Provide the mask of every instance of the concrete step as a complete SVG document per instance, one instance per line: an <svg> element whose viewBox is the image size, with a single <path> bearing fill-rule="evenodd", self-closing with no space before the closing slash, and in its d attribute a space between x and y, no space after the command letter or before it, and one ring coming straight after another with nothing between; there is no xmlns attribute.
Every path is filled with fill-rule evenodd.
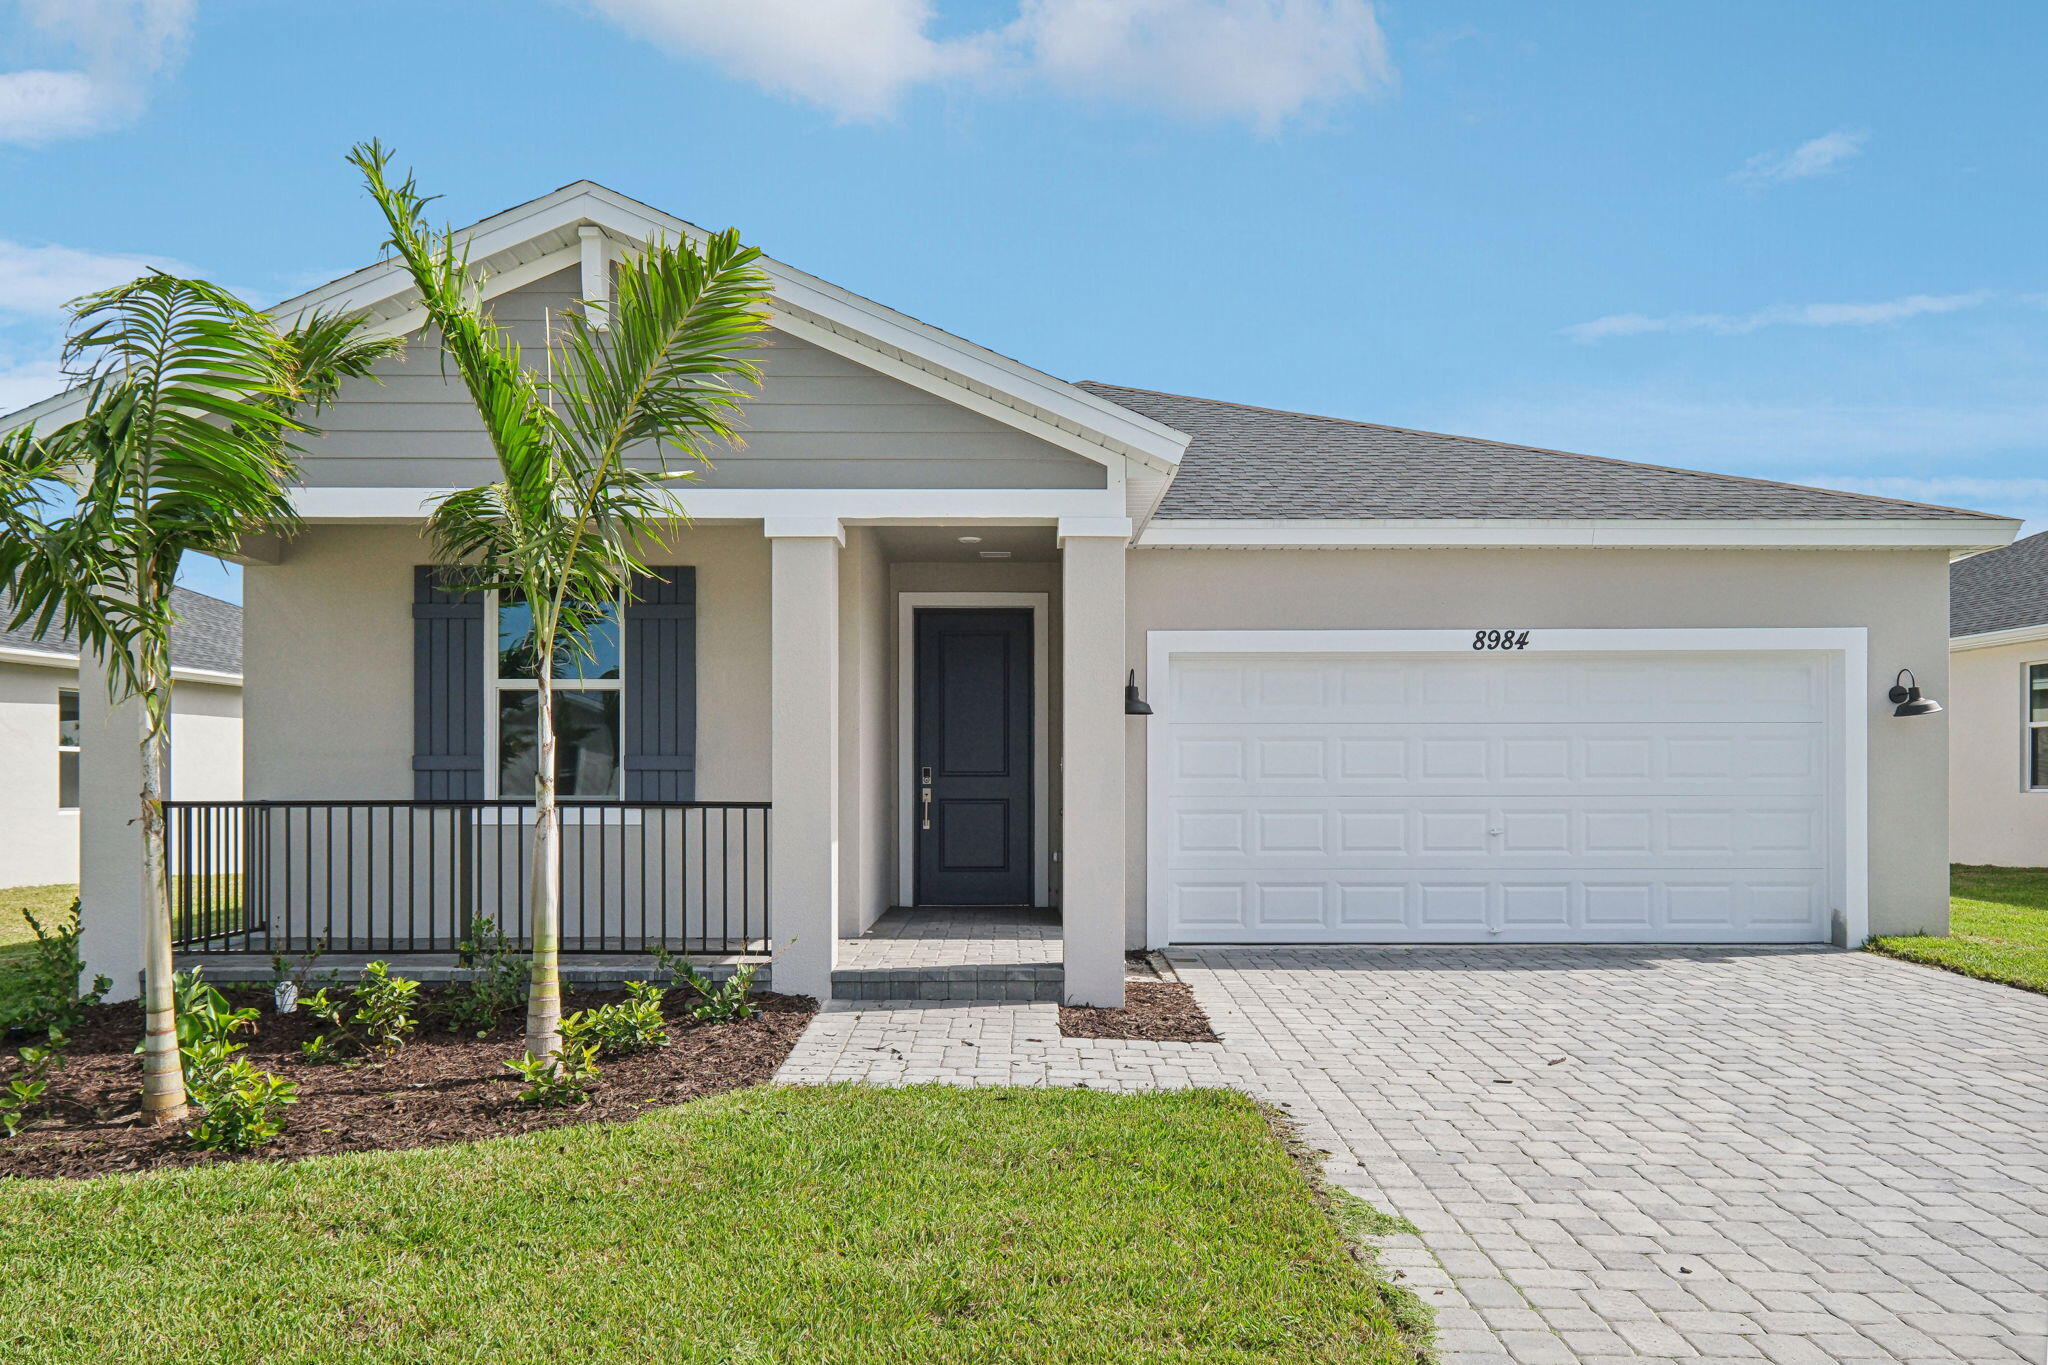
<svg viewBox="0 0 2048 1365"><path fill-rule="evenodd" d="M833 997L843 1000L947 1000L1016 1003L1058 1003L1063 997L1064 970L1059 964L1032 964L1024 965L978 965L941 967L841 968L833 971Z"/></svg>

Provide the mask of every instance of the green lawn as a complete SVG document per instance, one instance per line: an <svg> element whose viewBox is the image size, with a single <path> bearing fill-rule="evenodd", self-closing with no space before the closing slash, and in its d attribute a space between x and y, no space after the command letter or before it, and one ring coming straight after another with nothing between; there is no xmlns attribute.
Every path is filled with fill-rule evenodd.
<svg viewBox="0 0 2048 1365"><path fill-rule="evenodd" d="M77 889L73 884L0 889L0 1012L12 1002L16 990L18 970L28 959L34 936L23 911L31 912L49 928L64 924Z"/></svg>
<svg viewBox="0 0 2048 1365"><path fill-rule="evenodd" d="M1408 1362L1417 1358L1375 1273L1350 1254L1335 1222L1251 1101L1230 1091L1113 1095L1087 1091L760 1087L656 1112L630 1124L581 1126L472 1145L81 1181L0 1183L6 1273L0 1276L0 1357L16 1364L125 1359L219 1365L230 1362L692 1362L701 1365L922 1365L926 1362Z"/></svg>
<svg viewBox="0 0 2048 1365"><path fill-rule="evenodd" d="M1952 870L1950 934L1946 937L1910 936L1874 939L1868 944L1872 951L2030 990L2048 992L2048 869L1958 865Z"/></svg>

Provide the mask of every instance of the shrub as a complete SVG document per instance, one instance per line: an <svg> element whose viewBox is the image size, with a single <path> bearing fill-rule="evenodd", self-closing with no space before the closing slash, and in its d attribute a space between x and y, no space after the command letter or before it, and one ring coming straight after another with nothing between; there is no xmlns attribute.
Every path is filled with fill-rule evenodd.
<svg viewBox="0 0 2048 1365"><path fill-rule="evenodd" d="M560 1025L565 1046L590 1046L601 1059L625 1056L668 1045L670 1041L661 1007L666 991L643 981L626 983L627 999L569 1015Z"/></svg>
<svg viewBox="0 0 2048 1365"><path fill-rule="evenodd" d="M314 1062L395 1051L409 1039L418 1022L411 1012L419 990L418 981L390 975L388 963L378 961L367 964L359 981L339 997L326 986L303 1002L312 1014L333 1026L333 1032L302 1046L302 1056Z"/></svg>
<svg viewBox="0 0 2048 1365"><path fill-rule="evenodd" d="M16 1001L0 1015L0 1037L41 1034L54 1040L68 1034L84 1021L86 1008L98 1004L112 985L111 978L96 974L92 990L81 993L79 986L84 966L79 950L79 902L74 898L70 907L68 924L49 929L30 912L24 915L36 936L26 963L15 968Z"/></svg>
<svg viewBox="0 0 2048 1365"><path fill-rule="evenodd" d="M19 1053L20 1071L0 1094L0 1133L7 1137L16 1136L41 1106L48 1084L48 1074L61 1063L60 1039L54 1039L50 1047L24 1047Z"/></svg>
<svg viewBox="0 0 2048 1365"><path fill-rule="evenodd" d="M670 953L665 947L656 947L653 954L675 984L692 992L696 998L686 1011L693 1020L712 1023L732 1023L756 1017L760 1011L750 998L753 979L758 969L755 963L740 964L731 976L721 983L698 971L687 961Z"/></svg>
<svg viewBox="0 0 2048 1365"><path fill-rule="evenodd" d="M521 1004L526 996L530 971L530 962L516 953L510 940L491 918L476 919L470 936L459 943L459 964L471 972L468 979L448 989L443 998L449 1030L474 1032L479 1038L492 1030L504 1014Z"/></svg>
<svg viewBox="0 0 2048 1365"><path fill-rule="evenodd" d="M246 1152L275 1139L285 1128L279 1111L298 1102L297 1084L259 1070L245 1058L235 1058L213 1074L203 1088L194 1088L193 1099L204 1107L205 1113L191 1134L192 1145L202 1150Z"/></svg>
<svg viewBox="0 0 2048 1365"><path fill-rule="evenodd" d="M225 997L203 977L203 969L197 968L188 973L176 973L173 978L173 995L178 1043L186 1088L196 1097L245 1045L232 1041L235 1033L255 1031L257 1012L254 1008L233 1008Z"/></svg>
<svg viewBox="0 0 2048 1365"><path fill-rule="evenodd" d="M532 1106L546 1108L570 1106L585 1103L602 1073L595 1060L595 1048L589 1044L572 1045L565 1040L559 1052L551 1056L536 1058L530 1053L504 1064L528 1084L519 1094L520 1101Z"/></svg>

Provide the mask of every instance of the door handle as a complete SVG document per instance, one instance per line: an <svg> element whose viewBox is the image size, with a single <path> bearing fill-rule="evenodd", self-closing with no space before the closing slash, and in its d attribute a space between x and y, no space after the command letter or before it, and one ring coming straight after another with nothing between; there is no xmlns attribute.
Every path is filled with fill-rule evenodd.
<svg viewBox="0 0 2048 1365"><path fill-rule="evenodd" d="M920 769L922 816L921 829L927 831L932 828L931 817L933 770L930 766L925 766Z"/></svg>

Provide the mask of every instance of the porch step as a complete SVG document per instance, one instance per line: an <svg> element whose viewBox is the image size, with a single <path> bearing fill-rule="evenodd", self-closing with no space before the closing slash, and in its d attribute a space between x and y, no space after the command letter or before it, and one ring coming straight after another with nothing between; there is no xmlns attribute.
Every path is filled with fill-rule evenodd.
<svg viewBox="0 0 2048 1365"><path fill-rule="evenodd" d="M1063 997L1063 969L1059 964L983 965L936 967L839 968L833 972L833 996L841 1000L888 1000L969 1001L1017 1003L1059 1003Z"/></svg>

